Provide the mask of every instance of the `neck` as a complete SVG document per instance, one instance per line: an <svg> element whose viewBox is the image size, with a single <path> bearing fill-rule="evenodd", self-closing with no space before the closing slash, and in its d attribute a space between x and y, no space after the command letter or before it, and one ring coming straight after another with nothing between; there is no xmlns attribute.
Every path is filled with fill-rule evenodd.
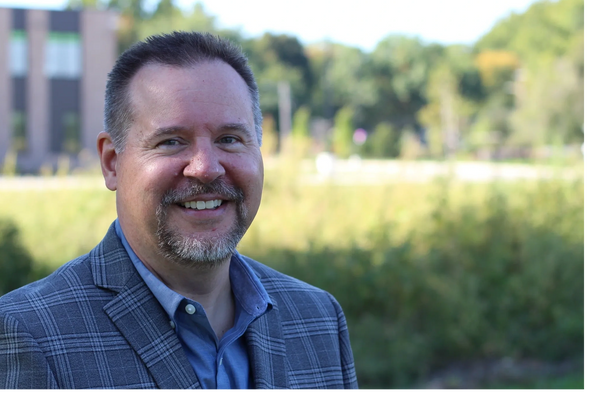
<svg viewBox="0 0 600 400"><path fill-rule="evenodd" d="M163 259L160 264L156 263L151 264L142 260L148 269L170 289L201 304L205 311L210 324L219 340L227 330L233 326L235 311L235 304L229 277L229 269L231 257L228 258L219 263L208 266L204 265L182 265L169 260Z"/></svg>

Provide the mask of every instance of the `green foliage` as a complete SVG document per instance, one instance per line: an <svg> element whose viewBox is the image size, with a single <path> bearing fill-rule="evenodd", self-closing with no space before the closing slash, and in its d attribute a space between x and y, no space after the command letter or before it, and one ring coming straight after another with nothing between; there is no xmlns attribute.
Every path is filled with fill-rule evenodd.
<svg viewBox="0 0 600 400"><path fill-rule="evenodd" d="M360 383L386 390L408 385L453 362L507 357L555 360L587 354L587 235L585 231L587 213L583 199L586 190L580 183L538 183L529 189L523 186L489 187L483 196L467 192L462 198L452 194L446 184L430 199L430 211L412 225L412 230L403 241L393 239L401 224L387 220L376 230L363 234L372 235L370 246L356 241L346 246L311 242L305 252L276 247L248 249L256 258L285 272L330 291L342 304L348 318ZM387 203L392 205L395 199L387 197Z"/></svg>
<svg viewBox="0 0 600 400"><path fill-rule="evenodd" d="M8 149L4 157L1 173L1 175L8 176L15 176L17 169L17 152L12 149Z"/></svg>
<svg viewBox="0 0 600 400"><path fill-rule="evenodd" d="M473 64L463 59L460 54L465 50L458 47L451 48L444 54L448 62L437 65L430 73L426 91L428 102L417 114L420 123L428 128L429 152L433 157L454 155L458 149L461 138L461 132L465 132L475 111L475 107L465 93L472 98L477 98L482 89L475 69ZM465 86L465 78L470 77L470 86Z"/></svg>
<svg viewBox="0 0 600 400"><path fill-rule="evenodd" d="M310 138L310 111L308 107L302 105L294 114L293 121L292 136L298 138Z"/></svg>
<svg viewBox="0 0 600 400"><path fill-rule="evenodd" d="M519 148L535 148L553 143L568 144L580 144L583 140L583 0L562 0L558 1L542 1L535 3L523 14L513 14L497 23L490 32L480 39L474 46L479 66L487 86L487 99L480 103L475 126L489 126L490 132L495 132L502 143Z"/></svg>
<svg viewBox="0 0 600 400"><path fill-rule="evenodd" d="M293 155L301 159L308 156L312 141L310 126L310 109L306 106L301 106L294 114L292 121L292 131L287 143L284 143L284 147L288 146L286 155L287 156Z"/></svg>
<svg viewBox="0 0 600 400"><path fill-rule="evenodd" d="M96 176L81 179L79 183L83 188L44 189L24 191L16 190L3 194L0 198L0 218L10 218L22 234L21 241L34 260L35 273L43 273L46 267L55 268L70 260L88 252L101 240L110 224L116 217L114 193L106 190ZM50 177L46 179L60 187L63 178ZM98 189L84 188L95 182Z"/></svg>
<svg viewBox="0 0 600 400"><path fill-rule="evenodd" d="M34 278L33 273L33 261L21 242L18 229L10 220L4 219L0 219L0 296L24 285L30 282Z"/></svg>
<svg viewBox="0 0 600 400"><path fill-rule="evenodd" d="M348 107L344 107L337 112L334 121L333 145L333 149L336 155L343 158L346 158L352 154L353 146L353 136L354 132L353 117L353 111Z"/></svg>
<svg viewBox="0 0 600 400"><path fill-rule="evenodd" d="M522 379L517 383L491 382L480 389L584 389L584 371L583 370L571 373L565 376L536 379Z"/></svg>
<svg viewBox="0 0 600 400"><path fill-rule="evenodd" d="M580 60L563 57L549 63L535 73L531 69L527 69L522 72L527 77L518 86L518 101L514 111L510 116L509 124L512 129L511 141L522 146L531 146L556 143L565 144L583 142L584 83L583 70L583 35L580 43L573 43L581 49L581 56Z"/></svg>
<svg viewBox="0 0 600 400"><path fill-rule="evenodd" d="M312 74L309 63L302 46L296 37L285 35L277 35L265 33L262 37L245 41L244 49L247 53L250 64L254 71L261 95L261 107L264 113L278 115L278 108L277 83L281 81L287 81L290 85L294 102L301 104L308 104L312 82Z"/></svg>
<svg viewBox="0 0 600 400"><path fill-rule="evenodd" d="M551 58L560 57L566 53L572 36L583 30L584 22L583 18L584 0L572 0L550 1L546 0L534 3L528 10L521 14L513 14L497 23L494 27L475 44L475 48L478 52L485 49L504 49L514 52L529 65Z"/></svg>
<svg viewBox="0 0 600 400"><path fill-rule="evenodd" d="M216 17L206 13L200 1L184 11L175 0L69 0L68 8L90 7L114 9L120 13L118 29L119 47L122 51L136 41L153 34L178 30L208 31L230 39L243 46L260 88L262 113L272 115L277 127L279 111L278 83L284 81L290 84L293 110L307 107L313 120L324 119L331 125L338 110L351 109L353 126L373 132L378 125L385 122L393 125L395 133L410 130L425 133L428 157L476 156L486 153L501 154L500 150L518 150L522 155L547 145L579 145L583 140L583 41L583 0L537 1L521 14L514 13L501 20L473 46L427 43L418 38L395 34L385 37L371 53L338 43L326 42L303 46L295 36L268 33L256 38L244 37L240 31L219 29ZM341 138L337 145L344 156L350 151ZM317 143L314 149L325 147L331 143Z"/></svg>
<svg viewBox="0 0 600 400"><path fill-rule="evenodd" d="M400 154L400 135L392 124L384 122L377 125L373 133L369 135L365 143L361 148L361 154L370 158L397 158Z"/></svg>
<svg viewBox="0 0 600 400"><path fill-rule="evenodd" d="M367 119L365 109L374 105L378 102L377 86L368 55L356 48L339 44L326 43L312 45L307 48L307 52L315 80L310 103L313 114L328 118L333 118L334 111L346 106L354 110L357 124L362 125Z"/></svg>

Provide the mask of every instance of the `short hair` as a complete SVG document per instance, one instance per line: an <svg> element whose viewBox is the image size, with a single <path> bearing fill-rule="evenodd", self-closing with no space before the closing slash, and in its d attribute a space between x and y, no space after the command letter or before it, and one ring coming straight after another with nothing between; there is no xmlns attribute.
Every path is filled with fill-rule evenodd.
<svg viewBox="0 0 600 400"><path fill-rule="evenodd" d="M242 78L248 86L252 107L255 129L259 145L262 143L262 114L260 108L258 87L247 59L239 47L227 40L208 33L175 31L171 33L151 36L142 41L137 43L120 55L108 76L105 95L104 130L109 133L118 153L124 150L128 132L132 124L133 118L133 110L130 103L129 88L130 83L134 76L143 66L153 63L183 67L190 67L202 61L220 60L230 65Z"/></svg>

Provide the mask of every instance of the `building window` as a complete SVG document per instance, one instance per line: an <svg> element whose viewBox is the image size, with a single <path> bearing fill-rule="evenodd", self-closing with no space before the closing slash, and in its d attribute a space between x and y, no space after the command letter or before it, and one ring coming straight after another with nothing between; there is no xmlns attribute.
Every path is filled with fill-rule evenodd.
<svg viewBox="0 0 600 400"><path fill-rule="evenodd" d="M13 150L20 152L27 151L26 119L26 115L24 111L14 110L12 116L12 141L11 146Z"/></svg>
<svg viewBox="0 0 600 400"><path fill-rule="evenodd" d="M62 146L62 151L65 152L74 154L79 152L81 150L80 133L80 126L79 115L75 112L67 112L62 115L62 120L64 136Z"/></svg>
<svg viewBox="0 0 600 400"><path fill-rule="evenodd" d="M80 34L71 32L49 32L48 41L46 47L45 72L48 78L53 78L76 79L80 77L82 65L81 57L82 55Z"/></svg>
<svg viewBox="0 0 600 400"><path fill-rule="evenodd" d="M12 77L26 77L28 70L28 49L26 32L22 30L13 30L11 34L9 50L9 70Z"/></svg>

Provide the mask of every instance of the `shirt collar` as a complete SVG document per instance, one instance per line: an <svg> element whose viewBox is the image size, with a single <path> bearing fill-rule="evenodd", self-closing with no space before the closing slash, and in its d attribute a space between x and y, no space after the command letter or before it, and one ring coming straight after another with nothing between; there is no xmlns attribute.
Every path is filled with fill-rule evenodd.
<svg viewBox="0 0 600 400"><path fill-rule="evenodd" d="M236 251L231 258L230 269L230 280L233 293L236 300L236 305L240 305L246 313L257 318L273 306L268 295L258 276ZM118 218L115 222L116 232L127 252L134 266L142 278L168 315L171 320L173 320L177 309L182 300L186 298L168 287L153 274L147 268L131 248L120 226Z"/></svg>

